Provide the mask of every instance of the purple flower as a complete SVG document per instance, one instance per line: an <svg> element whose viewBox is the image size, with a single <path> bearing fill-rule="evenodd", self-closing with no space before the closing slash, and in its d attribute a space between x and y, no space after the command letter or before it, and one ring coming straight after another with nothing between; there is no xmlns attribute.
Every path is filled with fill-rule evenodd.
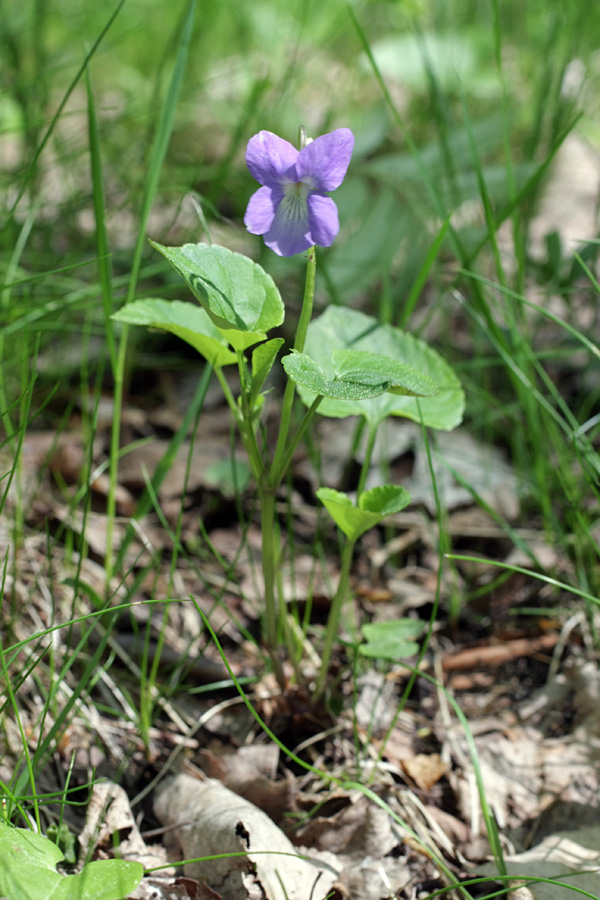
<svg viewBox="0 0 600 900"><path fill-rule="evenodd" d="M315 245L330 247L339 230L338 211L335 202L325 194L339 187L345 176L353 152L354 137L349 128L340 128L309 143L299 151L288 142L268 131L261 131L250 139L246 153L246 162L251 174L262 186L250 198L244 219L248 232L263 236L266 245L279 255L287 257L300 253Z"/></svg>

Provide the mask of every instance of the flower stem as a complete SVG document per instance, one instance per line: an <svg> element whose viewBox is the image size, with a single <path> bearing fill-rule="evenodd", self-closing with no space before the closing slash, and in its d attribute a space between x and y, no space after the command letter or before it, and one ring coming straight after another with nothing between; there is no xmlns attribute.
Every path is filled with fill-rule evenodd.
<svg viewBox="0 0 600 900"><path fill-rule="evenodd" d="M269 487L275 490L285 473L282 462L286 453L286 447L290 424L295 390L295 384L289 379L286 387L282 406L280 427L274 456L269 475ZM316 248L312 247L308 252L307 268L304 294L302 307L294 344L294 351L303 352L308 326L312 315L316 272Z"/></svg>
<svg viewBox="0 0 600 900"><path fill-rule="evenodd" d="M270 479L276 488L281 482L292 460L294 454L299 444L313 419L318 407L323 399L323 395L318 395L306 412L280 465L280 471L275 471L274 464L271 466Z"/></svg>
<svg viewBox="0 0 600 900"><path fill-rule="evenodd" d="M275 493L291 461L291 456L288 445L288 439L295 389L295 384L289 379L284 394L279 431L273 460L265 477L258 481L260 497L262 505L261 526L262 536L262 565L264 589L267 646L273 665L274 673L281 688L284 688L284 674L278 652L278 608L275 596L276 545L274 540L275 520ZM302 353L313 308L316 268L316 256L314 247L309 250L304 294L301 312L295 339L294 349ZM321 399L317 398L306 415L292 444L292 454L315 412ZM287 634L285 627L283 633Z"/></svg>
<svg viewBox="0 0 600 900"><path fill-rule="evenodd" d="M363 492L370 468L373 451L377 434L377 428L369 424L367 443L365 450L365 455L359 478L357 489L357 502Z"/></svg>
<svg viewBox="0 0 600 900"><path fill-rule="evenodd" d="M125 323L122 329L115 370L113 372L114 389L113 402L113 417L111 431L109 458L109 488L107 498L106 533L106 547L104 563L107 597L110 590L110 581L112 577L114 562L113 539L116 516L116 504L118 473L121 426L121 416L123 400L129 326Z"/></svg>
<svg viewBox="0 0 600 900"><path fill-rule="evenodd" d="M262 543L262 568L264 584L265 613L266 621L266 638L267 646L272 662L275 676L280 687L284 688L284 679L282 667L278 652L278 623L277 606L275 598L275 557L276 549L274 537L275 492L268 489L262 489L260 492L262 504L261 519Z"/></svg>
<svg viewBox="0 0 600 900"><path fill-rule="evenodd" d="M263 463L249 415L244 415L246 411L245 407L241 410L236 402L221 368L216 366L215 372L240 433L251 467L255 481L260 484L264 471Z"/></svg>
<svg viewBox="0 0 600 900"><path fill-rule="evenodd" d="M325 633L325 642L321 659L321 665L316 684L315 693L315 701L323 695L334 643L338 634L339 622L344 601L347 594L354 547L356 542L346 539L342 552L340 576L338 586L332 602Z"/></svg>

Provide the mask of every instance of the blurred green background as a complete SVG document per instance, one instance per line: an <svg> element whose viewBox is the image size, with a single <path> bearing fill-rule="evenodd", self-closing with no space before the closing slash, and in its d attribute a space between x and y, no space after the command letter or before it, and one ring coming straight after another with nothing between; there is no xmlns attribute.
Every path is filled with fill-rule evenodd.
<svg viewBox="0 0 600 900"><path fill-rule="evenodd" d="M396 313L432 239L432 221L462 208L466 245L477 247L481 235L465 203L477 202L480 193L469 136L471 130L494 207L499 209L533 172L580 107L586 115L578 127L594 140L598 135L600 14L590 3L517 2L341 2L337 0L266 0L247 4L230 0L206 0L197 4L192 40L172 136L149 231L157 239L199 240L201 232L186 194L197 192L218 239L254 254L262 253L258 239L247 239L240 219L255 184L243 166L243 152L248 136L265 127L294 142L301 122L313 136L345 124L353 129L358 143L349 179L337 194L343 228L341 239L327 256L327 290L337 302L346 302L393 276L387 287L390 316ZM82 261L79 254L93 252L84 78L76 76L90 51L90 72L99 121L111 250L126 255L136 236L136 205L144 186L152 138L171 72L189 2L149 0L90 6L67 0L7 1L0 8L0 100L1 196L4 215L1 250L10 254L27 211L35 204L36 225L28 247L35 250L35 265L23 254L33 272ZM369 47L390 95L385 98L365 46ZM68 91L72 90L40 155L39 149ZM15 197L24 189L13 216Z"/></svg>

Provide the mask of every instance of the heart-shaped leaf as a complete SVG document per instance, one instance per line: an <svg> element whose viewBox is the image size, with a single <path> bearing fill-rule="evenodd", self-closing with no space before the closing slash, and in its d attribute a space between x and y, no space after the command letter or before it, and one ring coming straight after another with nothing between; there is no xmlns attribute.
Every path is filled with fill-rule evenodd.
<svg viewBox="0 0 600 900"><path fill-rule="evenodd" d="M359 646L359 653L364 656L381 659L394 660L415 655L418 651L418 646L414 641L422 635L425 626L423 622L416 619L405 618L396 620L366 624L362 626L362 632L367 643Z"/></svg>
<svg viewBox="0 0 600 900"><path fill-rule="evenodd" d="M242 351L266 338L266 332L282 323L284 318L284 307L278 290L272 278L260 266L247 257L220 246L204 244L187 244L180 247L166 247L151 241L154 247L165 257L184 279L211 318L214 324L236 350Z"/></svg>
<svg viewBox="0 0 600 900"><path fill-rule="evenodd" d="M350 541L355 541L365 532L379 523L381 517L376 513L357 508L347 494L330 488L323 487L317 490L317 496L324 505L336 524Z"/></svg>
<svg viewBox="0 0 600 900"><path fill-rule="evenodd" d="M298 385L311 392L312 396L311 403L315 395L321 395L327 398L332 398L337 401L358 401L379 396L389 387L390 382L374 383L370 373L364 373L369 380L365 383L337 380L328 380L319 364L313 359L305 354L295 352L283 358L282 363L288 377Z"/></svg>
<svg viewBox="0 0 600 900"><path fill-rule="evenodd" d="M209 363L215 367L236 363L236 355L230 350L227 342L204 309L189 302L171 301L154 298L148 298L130 303L121 308L112 318L118 321L136 325L145 325L163 330L178 336L197 350Z"/></svg>
<svg viewBox="0 0 600 900"><path fill-rule="evenodd" d="M341 350L373 353L407 365L431 379L439 388L438 395L427 397L397 396L389 391L373 398L366 398L360 403L348 398L324 398L319 407L319 414L332 417L362 415L373 429L389 415L405 416L430 427L451 430L461 422L465 405L464 395L459 380L449 364L424 342L392 326L379 324L374 318L352 309L331 306L309 325L304 352L321 366L324 380L329 381L335 377L336 367L333 354ZM314 391L299 382L299 394L307 406L313 403Z"/></svg>
<svg viewBox="0 0 600 900"><path fill-rule="evenodd" d="M350 541L355 541L365 532L378 524L385 516L399 512L410 502L410 495L403 487L392 485L384 485L361 493L358 506L354 505L348 495L342 492L324 487L317 490L317 496L324 505L335 522Z"/></svg>
<svg viewBox="0 0 600 900"><path fill-rule="evenodd" d="M429 377L419 372L411 366L380 354L366 351L346 350L335 350L332 355L332 359L336 375L340 379L347 382L358 381L364 383L391 383L388 392L404 396L434 397L440 392L436 383Z"/></svg>
<svg viewBox="0 0 600 900"><path fill-rule="evenodd" d="M56 844L44 837L26 829L14 828L0 821L0 895L7 900L118 900L129 895L139 884L143 876L144 868L139 862L120 860L100 860L89 863L76 875L61 875L56 869L57 864L63 860L63 854Z"/></svg>
<svg viewBox="0 0 600 900"><path fill-rule="evenodd" d="M402 487L398 485L385 484L362 492L360 496L358 505L360 509L378 514L382 518L386 516L398 513L410 503L411 499L410 494Z"/></svg>

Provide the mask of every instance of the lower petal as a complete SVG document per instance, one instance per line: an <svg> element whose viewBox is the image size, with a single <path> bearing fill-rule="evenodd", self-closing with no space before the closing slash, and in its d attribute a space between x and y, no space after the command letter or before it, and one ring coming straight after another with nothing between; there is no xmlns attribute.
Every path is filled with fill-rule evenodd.
<svg viewBox="0 0 600 900"><path fill-rule="evenodd" d="M331 198L318 193L311 193L307 199L310 230L314 244L324 247L331 246L339 231L339 220L337 206Z"/></svg>
<svg viewBox="0 0 600 900"><path fill-rule="evenodd" d="M253 234L260 235L264 234L269 231L274 221L278 205L282 197L282 191L269 187L262 187L250 197L244 218L244 223L248 231Z"/></svg>
<svg viewBox="0 0 600 900"><path fill-rule="evenodd" d="M278 207L270 229L264 236L265 244L281 256L289 257L302 252L313 246L314 242L311 235L309 220L309 214L306 199L289 195L284 196Z"/></svg>

